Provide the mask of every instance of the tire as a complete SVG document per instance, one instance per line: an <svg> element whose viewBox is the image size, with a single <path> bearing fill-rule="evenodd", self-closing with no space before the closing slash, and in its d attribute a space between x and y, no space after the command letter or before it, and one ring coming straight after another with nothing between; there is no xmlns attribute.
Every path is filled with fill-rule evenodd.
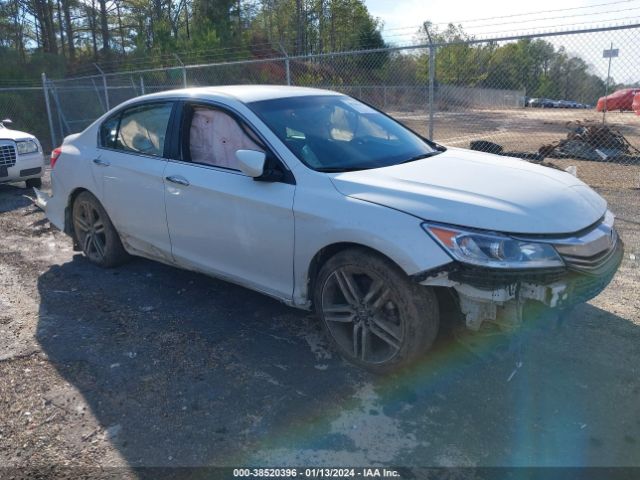
<svg viewBox="0 0 640 480"><path fill-rule="evenodd" d="M109 218L106 212L96 197L87 191L79 194L74 201L72 209L72 221L76 239L86 257L93 263L104 268L110 268L125 263L130 257L123 247L118 233Z"/></svg>
<svg viewBox="0 0 640 480"><path fill-rule="evenodd" d="M416 284L397 266L382 256L368 250L356 248L342 251L331 258L322 266L314 283L314 307L326 333L339 353L347 360L374 373L389 373L414 362L430 348L437 335L439 326L439 310L436 296L433 289Z"/></svg>
<svg viewBox="0 0 640 480"><path fill-rule="evenodd" d="M39 189L42 188L42 179L40 178L33 178L25 180L26 188L35 188Z"/></svg>

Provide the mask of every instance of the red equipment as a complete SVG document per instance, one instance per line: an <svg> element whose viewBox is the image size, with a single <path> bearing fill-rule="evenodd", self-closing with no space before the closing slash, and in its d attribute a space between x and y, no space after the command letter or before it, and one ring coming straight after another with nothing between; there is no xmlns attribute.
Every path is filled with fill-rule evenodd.
<svg viewBox="0 0 640 480"><path fill-rule="evenodd" d="M596 107L596 111L601 112L605 110L610 111L616 110L625 111L631 111L634 97L637 93L640 93L640 89L633 89L629 88L619 90L605 97L601 97L598 101ZM605 98L606 100L606 108L605 105Z"/></svg>
<svg viewBox="0 0 640 480"><path fill-rule="evenodd" d="M632 108L636 115L640 115L640 92L637 92L633 98Z"/></svg>

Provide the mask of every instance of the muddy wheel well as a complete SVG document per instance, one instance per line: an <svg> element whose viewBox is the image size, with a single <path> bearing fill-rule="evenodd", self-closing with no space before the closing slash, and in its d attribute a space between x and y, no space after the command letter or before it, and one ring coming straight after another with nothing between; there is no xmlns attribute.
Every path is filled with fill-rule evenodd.
<svg viewBox="0 0 640 480"><path fill-rule="evenodd" d="M464 325L464 318L460 310L457 292L453 288L447 287L432 287L437 297L440 313L440 326L442 334L446 335L451 333L454 327L461 324Z"/></svg>
<svg viewBox="0 0 640 480"><path fill-rule="evenodd" d="M76 241L72 218L72 210L73 204L78 195L83 192L88 190L84 188L78 188L73 190L69 196L67 205L65 208L65 219L64 232L71 236L74 239L74 245Z"/></svg>

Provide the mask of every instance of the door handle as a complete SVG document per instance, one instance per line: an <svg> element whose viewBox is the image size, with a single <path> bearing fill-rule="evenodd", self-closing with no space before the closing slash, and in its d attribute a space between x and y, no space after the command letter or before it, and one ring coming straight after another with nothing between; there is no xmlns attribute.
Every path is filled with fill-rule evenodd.
<svg viewBox="0 0 640 480"><path fill-rule="evenodd" d="M110 166L110 163L107 161L103 160L99 158L95 158L94 160L93 158L93 163L99 166L106 167L106 166Z"/></svg>
<svg viewBox="0 0 640 480"><path fill-rule="evenodd" d="M184 178L185 177L177 176L167 176L166 179L167 180L173 183L175 183L184 186L188 186L190 185L189 181Z"/></svg>

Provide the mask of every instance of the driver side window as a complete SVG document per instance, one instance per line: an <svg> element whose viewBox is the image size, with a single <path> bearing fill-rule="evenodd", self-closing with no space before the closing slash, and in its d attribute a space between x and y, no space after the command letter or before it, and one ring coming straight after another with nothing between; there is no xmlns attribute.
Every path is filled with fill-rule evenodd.
<svg viewBox="0 0 640 480"><path fill-rule="evenodd" d="M250 129L225 112L214 108L203 106L192 106L191 119L188 129L188 152L191 162L235 170L240 170L235 154L236 150L246 150L265 151L260 141Z"/></svg>

